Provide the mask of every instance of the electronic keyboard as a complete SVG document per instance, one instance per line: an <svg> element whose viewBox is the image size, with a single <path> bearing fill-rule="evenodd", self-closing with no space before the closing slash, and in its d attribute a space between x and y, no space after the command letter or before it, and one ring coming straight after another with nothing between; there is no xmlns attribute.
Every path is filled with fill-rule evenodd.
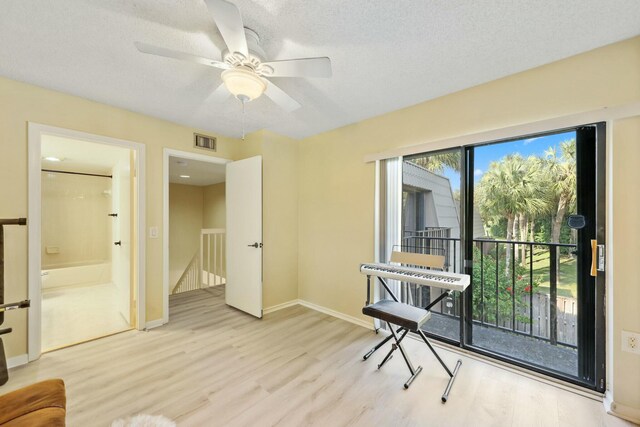
<svg viewBox="0 0 640 427"><path fill-rule="evenodd" d="M464 291L470 283L470 279L469 275L421 269L381 263L366 263L361 265L360 272L365 275L391 279L409 283L436 287L456 291Z"/></svg>

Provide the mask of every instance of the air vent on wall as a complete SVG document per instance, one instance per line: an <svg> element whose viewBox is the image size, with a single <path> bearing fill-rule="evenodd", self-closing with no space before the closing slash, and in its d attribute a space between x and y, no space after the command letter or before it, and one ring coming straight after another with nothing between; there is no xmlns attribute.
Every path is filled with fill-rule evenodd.
<svg viewBox="0 0 640 427"><path fill-rule="evenodd" d="M216 138L214 137L204 135L200 134L194 133L194 146L198 148L207 149L207 150L216 151Z"/></svg>

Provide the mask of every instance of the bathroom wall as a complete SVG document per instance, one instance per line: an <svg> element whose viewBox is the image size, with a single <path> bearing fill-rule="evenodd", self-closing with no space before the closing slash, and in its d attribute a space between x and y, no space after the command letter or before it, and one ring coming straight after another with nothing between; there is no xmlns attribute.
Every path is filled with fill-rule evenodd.
<svg viewBox="0 0 640 427"><path fill-rule="evenodd" d="M42 266L43 270L107 262L111 260L111 222L108 216L111 208L111 178L43 172L42 177Z"/></svg>

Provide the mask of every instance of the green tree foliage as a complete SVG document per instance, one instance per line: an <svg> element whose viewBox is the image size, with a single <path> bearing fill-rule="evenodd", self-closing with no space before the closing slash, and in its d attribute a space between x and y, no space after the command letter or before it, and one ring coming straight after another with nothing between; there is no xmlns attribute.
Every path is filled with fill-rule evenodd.
<svg viewBox="0 0 640 427"><path fill-rule="evenodd" d="M480 249L475 245L473 256L474 261L472 282L473 286L473 318L491 324L498 324L495 322L512 319L513 307L515 302L515 320L524 323L532 323L528 313L530 301L530 294L535 294L540 283L534 276L530 284L529 269L520 265L515 265L515 272L509 268L509 275L501 274L506 269L506 252L504 243L499 245L498 262L496 264L495 251L495 244L489 243L484 244L485 253L482 257L482 269ZM498 319L496 319L496 306L498 313ZM496 267L500 273L496 275Z"/></svg>
<svg viewBox="0 0 640 427"><path fill-rule="evenodd" d="M567 141L560 143L560 155L558 155L557 150L553 148L548 149L545 153L544 167L548 181L546 184L546 189L550 202L548 210L552 217L551 241L556 243L560 242L561 231L565 216L569 212L575 211L576 197L576 149L575 138Z"/></svg>
<svg viewBox="0 0 640 427"><path fill-rule="evenodd" d="M544 169L541 160L533 156L527 159L518 154L505 156L501 161L491 163L489 169L482 177L475 190L481 216L494 222L499 222L502 218L506 218L506 240L527 240L529 225L529 221L538 216L547 208L547 193L539 186ZM508 250L505 262L505 273L507 275L511 261L511 254ZM514 255L524 261L524 246Z"/></svg>
<svg viewBox="0 0 640 427"><path fill-rule="evenodd" d="M490 164L489 169L482 177L475 187L476 201L483 219L494 238L518 241L557 242L570 242L571 232L563 225L567 214L575 210L576 196L576 143L574 138L560 143L559 154L557 149L553 148L546 150L544 156L531 156L525 159L519 154L512 154ZM515 254L515 261L526 262L526 245L519 245ZM508 274L511 257L507 252L505 260L505 274Z"/></svg>
<svg viewBox="0 0 640 427"><path fill-rule="evenodd" d="M441 174L448 167L455 170L460 170L460 160L461 158L459 150L452 152L446 152L417 157L406 159L406 161L410 162L430 171L437 174Z"/></svg>

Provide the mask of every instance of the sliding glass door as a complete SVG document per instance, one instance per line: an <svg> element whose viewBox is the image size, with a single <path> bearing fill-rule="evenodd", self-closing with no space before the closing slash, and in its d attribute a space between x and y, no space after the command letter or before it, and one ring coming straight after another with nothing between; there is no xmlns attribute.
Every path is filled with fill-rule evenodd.
<svg viewBox="0 0 640 427"><path fill-rule="evenodd" d="M604 231L598 209L604 187L598 177L603 175L598 160L598 136L603 140L604 130L595 125L560 132L465 148L468 218L467 231L482 229L484 235L467 240L466 251L473 283L471 291L466 297L468 302L465 346L598 389L604 387L603 326L602 303L604 288L598 277L597 245L602 243Z"/></svg>
<svg viewBox="0 0 640 427"><path fill-rule="evenodd" d="M432 319L423 327L430 336L503 360L598 390L604 390L604 276L599 263L604 241L604 124L598 124L517 139L453 149L403 158L401 162L402 189L400 242L394 246L404 251L445 256L445 271L470 273L473 282L462 299L459 295L448 297L432 309ZM425 306L439 295L439 289L409 285L401 287L403 301L418 306Z"/></svg>

